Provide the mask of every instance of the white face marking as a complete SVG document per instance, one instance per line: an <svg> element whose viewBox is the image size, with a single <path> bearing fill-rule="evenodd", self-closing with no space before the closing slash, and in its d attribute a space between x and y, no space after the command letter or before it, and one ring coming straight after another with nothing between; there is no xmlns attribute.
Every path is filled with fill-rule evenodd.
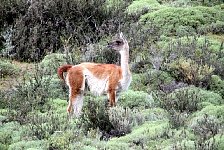
<svg viewBox="0 0 224 150"><path fill-rule="evenodd" d="M84 69L84 75L88 85L90 89L90 90L94 95L99 96L103 94L107 91L109 83L109 77L107 77L103 79L99 79L93 75L90 71L86 69L85 71Z"/></svg>

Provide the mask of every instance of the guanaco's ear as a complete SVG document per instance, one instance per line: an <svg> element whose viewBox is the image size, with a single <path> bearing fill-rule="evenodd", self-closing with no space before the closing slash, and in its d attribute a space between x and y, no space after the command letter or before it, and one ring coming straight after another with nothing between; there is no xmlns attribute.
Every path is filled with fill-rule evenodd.
<svg viewBox="0 0 224 150"><path fill-rule="evenodd" d="M123 40L124 43L128 41L126 39L122 32L119 33L119 38Z"/></svg>
<svg viewBox="0 0 224 150"><path fill-rule="evenodd" d="M120 32L119 36L122 40L124 38L123 34L124 33Z"/></svg>

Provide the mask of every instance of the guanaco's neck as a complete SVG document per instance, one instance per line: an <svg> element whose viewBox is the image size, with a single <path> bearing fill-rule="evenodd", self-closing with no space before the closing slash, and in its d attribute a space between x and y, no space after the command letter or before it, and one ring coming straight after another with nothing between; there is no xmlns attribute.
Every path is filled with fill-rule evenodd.
<svg viewBox="0 0 224 150"><path fill-rule="evenodd" d="M120 51L121 59L121 68L123 73L121 74L123 74L123 78L130 76L129 63L129 49L127 46L127 49Z"/></svg>

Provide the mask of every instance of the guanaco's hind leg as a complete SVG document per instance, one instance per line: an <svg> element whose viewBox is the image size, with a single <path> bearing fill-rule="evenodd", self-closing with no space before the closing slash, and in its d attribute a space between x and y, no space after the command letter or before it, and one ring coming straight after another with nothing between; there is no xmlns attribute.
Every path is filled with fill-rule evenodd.
<svg viewBox="0 0 224 150"><path fill-rule="evenodd" d="M116 105L115 102L116 97L115 90L109 90L108 92L109 106L111 106L112 107Z"/></svg>
<svg viewBox="0 0 224 150"><path fill-rule="evenodd" d="M67 81L69 88L69 103L67 109L67 111L70 115L72 111L72 105L73 107L73 111L76 117L78 117L81 113L81 111L83 103L83 93L85 86L84 77L83 72L81 67L77 66L71 68L68 73L67 77Z"/></svg>

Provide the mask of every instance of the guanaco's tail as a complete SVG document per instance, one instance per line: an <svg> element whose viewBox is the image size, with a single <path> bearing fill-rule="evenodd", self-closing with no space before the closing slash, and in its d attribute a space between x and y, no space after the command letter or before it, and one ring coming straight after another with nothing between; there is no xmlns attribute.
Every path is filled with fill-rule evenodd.
<svg viewBox="0 0 224 150"><path fill-rule="evenodd" d="M73 66L71 65L64 65L62 66L61 66L58 68L57 73L60 79L62 79L65 83L65 80L63 74L63 73L68 71L68 69L69 69Z"/></svg>

